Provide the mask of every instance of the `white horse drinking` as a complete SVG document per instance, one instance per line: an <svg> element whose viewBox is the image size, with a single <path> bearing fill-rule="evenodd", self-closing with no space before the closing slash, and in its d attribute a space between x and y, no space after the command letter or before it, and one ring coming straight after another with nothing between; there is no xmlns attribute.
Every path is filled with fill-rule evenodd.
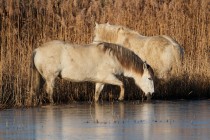
<svg viewBox="0 0 210 140"><path fill-rule="evenodd" d="M121 88L119 100L122 100L124 97L124 89L123 82L118 79L116 75L120 75L124 74L124 76L131 77L135 80L136 85L142 89L146 96L150 97L154 92L154 88L153 77L154 77L152 68L131 51L125 48L118 45L107 43L103 43L84 45L80 45L70 44L62 41L54 40L44 44L40 47L34 50L33 55L33 75L42 75L40 76L33 76L38 78L42 77L46 83L46 90L49 95L51 104L53 101L53 90L55 78L59 76L64 79L74 82L78 82L87 81L96 82L95 97L95 101L97 101L104 84L108 84L117 85ZM36 93L40 80L36 80L34 77L33 81L37 81L32 86L33 93Z"/></svg>
<svg viewBox="0 0 210 140"><path fill-rule="evenodd" d="M122 26L106 24L98 24L96 23L94 34L95 36L93 42L107 42L121 45L133 51L144 61L148 62L148 64L150 64L154 71L156 76L160 79L167 81L177 73L177 71L181 64L183 55L183 48L174 40L168 36L163 35L155 36L143 36L139 34L139 33Z"/></svg>

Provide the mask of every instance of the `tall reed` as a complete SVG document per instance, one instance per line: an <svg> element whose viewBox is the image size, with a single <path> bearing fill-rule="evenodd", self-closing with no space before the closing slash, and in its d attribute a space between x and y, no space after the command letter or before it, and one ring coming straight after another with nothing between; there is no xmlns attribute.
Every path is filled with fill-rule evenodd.
<svg viewBox="0 0 210 140"><path fill-rule="evenodd" d="M206 0L197 1L193 0L131 0L127 1L103 0L50 0L46 1L40 0L0 0L0 47L0 84L1 88L0 92L0 105L17 106L27 105L28 96L30 91L30 64L32 51L42 43L54 39L67 40L71 42L83 44L92 42L93 36L93 31L95 22L102 23L119 24L135 30L144 35L168 35L174 38L185 50L184 63L176 79L157 87L157 92L155 98L160 99L195 98L205 98L210 97L210 6L210 2ZM56 82L55 97L57 103L69 102L70 101L91 100L94 92L94 84L86 82L84 83L72 83L58 79ZM136 88L131 88L131 84L128 84L125 79L126 87L126 99L141 99ZM117 95L118 87L108 86L102 96L103 99L113 100Z"/></svg>

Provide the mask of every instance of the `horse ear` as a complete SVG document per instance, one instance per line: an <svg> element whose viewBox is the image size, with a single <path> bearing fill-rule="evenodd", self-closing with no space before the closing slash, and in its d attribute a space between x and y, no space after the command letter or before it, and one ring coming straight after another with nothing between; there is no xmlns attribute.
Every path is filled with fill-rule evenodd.
<svg viewBox="0 0 210 140"><path fill-rule="evenodd" d="M148 67L146 61L143 63L143 67L144 71L146 69L148 69Z"/></svg>
<svg viewBox="0 0 210 140"><path fill-rule="evenodd" d="M95 23L95 27L97 28L98 27L98 23L96 21Z"/></svg>

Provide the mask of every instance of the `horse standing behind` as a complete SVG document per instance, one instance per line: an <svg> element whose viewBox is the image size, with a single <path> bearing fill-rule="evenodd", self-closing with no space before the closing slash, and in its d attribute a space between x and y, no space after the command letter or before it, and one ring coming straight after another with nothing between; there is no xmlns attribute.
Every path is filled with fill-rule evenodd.
<svg viewBox="0 0 210 140"><path fill-rule="evenodd" d="M46 90L49 95L49 99L52 104L53 102L53 90L55 78L59 76L64 79L74 82L80 82L85 81L96 82L95 97L95 101L97 101L99 97L100 93L103 88L104 84L108 84L117 85L121 88L119 100L122 100L124 97L124 89L123 82L118 79L117 76L123 74L125 76L134 78L136 85L141 88L148 97L152 95L154 91L154 85L153 80L154 74L152 69L149 65L145 63L135 54L131 51L125 48L115 44L106 43L102 43L85 45L79 45L71 44L61 41L55 40L46 43L41 46L33 51L33 58L32 60L34 68L33 74L38 74L37 78L32 80L32 88L32 92L35 96L36 90L40 88L39 78L43 78L46 83Z"/></svg>
<svg viewBox="0 0 210 140"><path fill-rule="evenodd" d="M135 52L143 61L147 61L151 66L154 70L156 76L160 79L162 79L166 81L170 79L170 77L175 76L176 73L182 62L183 55L184 51L182 47L174 40L168 36L163 35L155 36L143 36L139 34L139 33L129 29L122 26L106 24L98 24L96 23L94 34L95 36L93 42L106 42L118 44L130 49L131 50Z"/></svg>

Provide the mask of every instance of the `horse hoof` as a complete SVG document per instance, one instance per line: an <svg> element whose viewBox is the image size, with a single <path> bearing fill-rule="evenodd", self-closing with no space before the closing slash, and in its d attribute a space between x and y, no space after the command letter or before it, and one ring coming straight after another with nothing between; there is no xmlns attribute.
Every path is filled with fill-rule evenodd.
<svg viewBox="0 0 210 140"><path fill-rule="evenodd" d="M118 98L119 101L123 101L125 99L123 98Z"/></svg>
<svg viewBox="0 0 210 140"><path fill-rule="evenodd" d="M53 100L50 100L50 105L54 105L55 104Z"/></svg>
<svg viewBox="0 0 210 140"><path fill-rule="evenodd" d="M98 99L96 98L93 100L96 102L98 102Z"/></svg>

